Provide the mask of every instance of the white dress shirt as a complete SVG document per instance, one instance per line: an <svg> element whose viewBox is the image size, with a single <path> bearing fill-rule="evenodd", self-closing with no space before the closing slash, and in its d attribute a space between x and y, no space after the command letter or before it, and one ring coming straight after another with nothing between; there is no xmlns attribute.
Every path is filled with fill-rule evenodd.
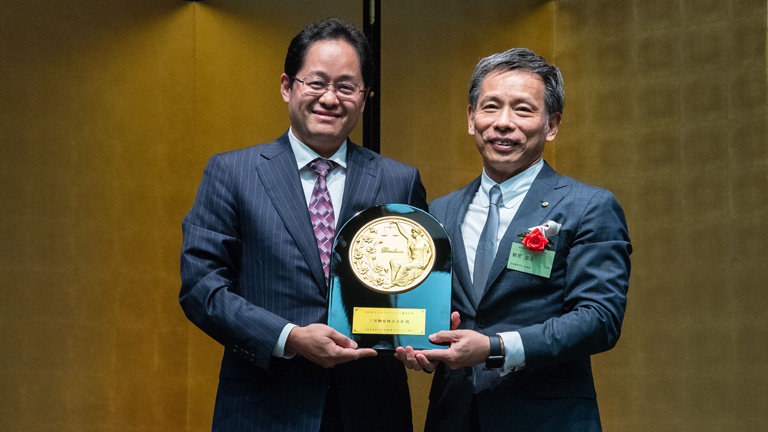
<svg viewBox="0 0 768 432"><path fill-rule="evenodd" d="M467 259L470 277L473 278L475 256L478 242L487 218L490 203L489 192L492 187L497 184L483 170L480 187L473 198L470 204L461 228ZM541 160L526 170L499 185L502 193L502 200L499 206L499 223L496 247L497 248L511 221L514 217L534 180L543 166L543 158ZM515 370L521 370L525 365L525 355L521 339L517 331L499 333L504 342L505 360L504 365L500 374L504 375Z"/></svg>
<svg viewBox="0 0 768 432"><path fill-rule="evenodd" d="M337 166L326 176L326 185L329 192L336 222L341 208L346 176L347 160L347 141L345 140L339 148L328 160L335 162ZM307 164L320 157L317 153L296 138L289 128L288 136L296 161L307 205L309 205L311 196L317 177L313 169ZM290 332L296 325L289 322L283 329L273 350L272 356L288 358L293 356L285 356L285 343Z"/></svg>

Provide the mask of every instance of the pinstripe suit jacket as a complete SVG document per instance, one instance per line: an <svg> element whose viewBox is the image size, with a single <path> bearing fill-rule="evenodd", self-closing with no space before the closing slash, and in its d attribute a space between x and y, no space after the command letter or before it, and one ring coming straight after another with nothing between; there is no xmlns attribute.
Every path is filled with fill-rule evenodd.
<svg viewBox="0 0 768 432"><path fill-rule="evenodd" d="M214 430L263 431L318 431L328 386L332 381L337 386L342 414L349 430L411 430L411 412L404 365L392 357L368 358L324 369L299 356L289 359L274 358L271 354L283 327L289 322L302 326L327 321L327 287L295 159L286 133L277 141L213 156L206 167L195 203L183 222L180 303L188 318L225 347L214 416ZM338 228L358 211L383 203L405 203L426 209L426 196L418 171L349 142L343 206L337 219Z"/></svg>
<svg viewBox="0 0 768 432"><path fill-rule="evenodd" d="M453 308L462 315L462 327L489 335L507 331L519 331L525 352L526 368L501 377L496 370L485 370L482 365L453 371L440 366L433 380L426 430L438 432L459 431L468 412L472 395L476 394L478 417L483 431L600 431L600 424L589 356L612 348L618 340L625 309L630 267L631 246L623 211L611 193L558 174L545 163L503 236L482 297L476 298L468 268L461 226L471 201L480 185L479 177L463 188L431 203L430 210L444 225L450 236L454 253ZM555 256L550 277L546 278L508 269L507 264L512 244L521 242L517 235L548 220L563 224L560 233L553 237Z"/></svg>

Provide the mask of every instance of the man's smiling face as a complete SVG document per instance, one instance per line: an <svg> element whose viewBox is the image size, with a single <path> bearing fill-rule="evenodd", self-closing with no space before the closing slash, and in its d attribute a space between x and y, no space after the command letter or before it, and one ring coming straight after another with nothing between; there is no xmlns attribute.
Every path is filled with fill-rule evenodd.
<svg viewBox="0 0 768 432"><path fill-rule="evenodd" d="M535 164L541 159L546 142L554 140L560 123L560 112L547 115L545 103L545 88L543 80L537 75L525 70L504 70L489 73L482 81L476 107L468 106L468 132L475 137L476 145L482 156L485 170L491 179L500 183L516 175Z"/></svg>
<svg viewBox="0 0 768 432"><path fill-rule="evenodd" d="M288 103L290 118L293 132L298 139L322 156L328 157L336 151L356 125L365 105L365 93L359 93L351 100L340 100L332 89L319 96L307 95L303 84L297 81L292 83L289 77L283 74L281 78L281 91L284 101ZM339 39L324 39L313 43L307 51L302 68L296 73L296 78L304 80L308 77L316 77L330 83L343 82L353 83L362 88L364 85L359 58L355 49L346 41Z"/></svg>

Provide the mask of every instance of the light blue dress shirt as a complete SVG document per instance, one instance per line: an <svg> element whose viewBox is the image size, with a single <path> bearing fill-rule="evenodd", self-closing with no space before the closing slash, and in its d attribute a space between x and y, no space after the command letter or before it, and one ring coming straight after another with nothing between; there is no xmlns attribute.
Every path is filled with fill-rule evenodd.
<svg viewBox="0 0 768 432"><path fill-rule="evenodd" d="M481 185L471 202L462 225L462 236L464 241L470 277L473 275L477 244L486 221L490 203L489 192L492 187L497 184L483 171L481 178ZM511 221L514 217L534 180L543 166L543 158L526 170L499 185L502 192L502 202L499 207L499 226L497 236L497 248ZM504 365L500 373L504 375L513 371L522 369L525 365L525 354L521 339L517 331L499 333L504 342L505 360Z"/></svg>
<svg viewBox="0 0 768 432"><path fill-rule="evenodd" d="M346 176L347 160L347 141L345 140L339 148L328 160L335 162L338 166L327 175L326 185L331 196L331 201L335 217L338 217L341 208ZM317 153L296 138L289 128L288 138L296 160L307 205L309 205L311 194L317 178L315 173L307 164L320 157ZM283 329L271 354L276 357L292 358L285 355L285 343L290 332L296 325L289 322Z"/></svg>

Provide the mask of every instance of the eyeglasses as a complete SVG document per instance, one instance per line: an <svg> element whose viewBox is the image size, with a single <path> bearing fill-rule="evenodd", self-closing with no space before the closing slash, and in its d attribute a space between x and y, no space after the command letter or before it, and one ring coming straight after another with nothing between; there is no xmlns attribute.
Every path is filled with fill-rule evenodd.
<svg viewBox="0 0 768 432"><path fill-rule="evenodd" d="M342 100L354 100L357 98L357 94L365 91L365 88L361 88L356 84L349 82L343 82L329 83L321 77L310 76L303 79L303 80L296 77L290 77L303 84L307 95L314 96L321 96L323 95L332 88L337 97Z"/></svg>

